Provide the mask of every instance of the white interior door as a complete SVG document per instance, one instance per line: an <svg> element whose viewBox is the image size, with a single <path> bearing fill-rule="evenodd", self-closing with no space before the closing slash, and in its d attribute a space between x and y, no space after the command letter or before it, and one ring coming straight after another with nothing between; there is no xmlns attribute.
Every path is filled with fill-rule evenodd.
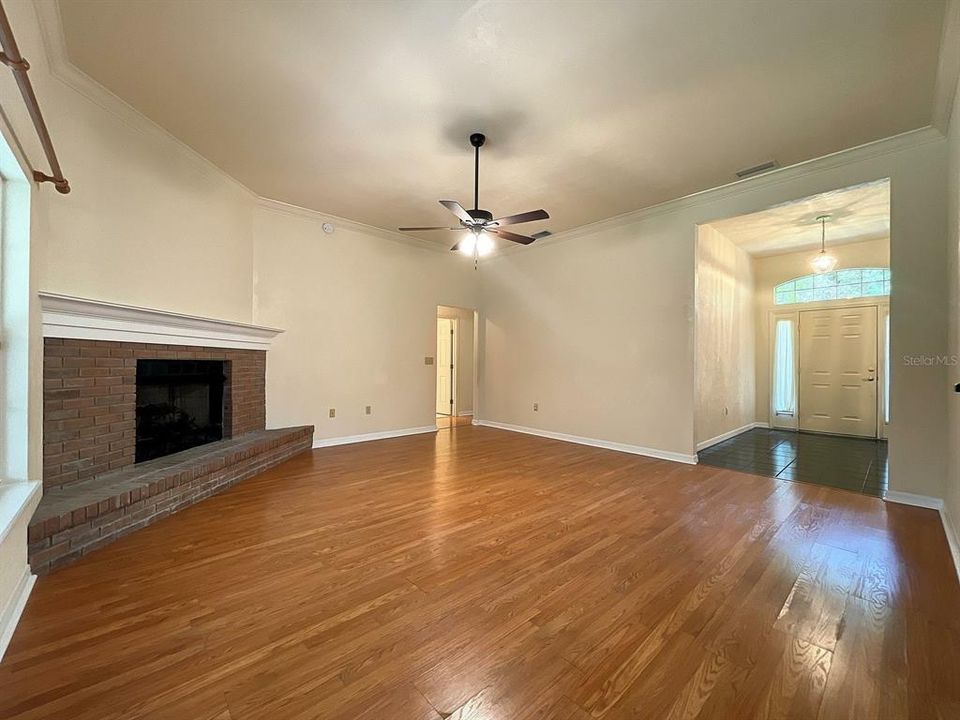
<svg viewBox="0 0 960 720"><path fill-rule="evenodd" d="M877 355L877 311L875 307L862 307L801 311L799 323L800 350L799 425L800 430L868 437L877 437L877 394L878 390Z"/></svg>
<svg viewBox="0 0 960 720"><path fill-rule="evenodd" d="M452 415L453 407L453 346L454 320L446 318L437 318L437 379L436 410L437 414L446 415Z"/></svg>

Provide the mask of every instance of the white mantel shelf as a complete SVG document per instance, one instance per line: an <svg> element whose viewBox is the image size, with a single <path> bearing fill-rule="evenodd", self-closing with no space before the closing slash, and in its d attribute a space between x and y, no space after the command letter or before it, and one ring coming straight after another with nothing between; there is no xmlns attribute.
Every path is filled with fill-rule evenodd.
<svg viewBox="0 0 960 720"><path fill-rule="evenodd" d="M83 339L259 350L268 350L274 338L284 331L275 328L164 311L40 291L39 295L42 311L43 336L53 338Z"/></svg>

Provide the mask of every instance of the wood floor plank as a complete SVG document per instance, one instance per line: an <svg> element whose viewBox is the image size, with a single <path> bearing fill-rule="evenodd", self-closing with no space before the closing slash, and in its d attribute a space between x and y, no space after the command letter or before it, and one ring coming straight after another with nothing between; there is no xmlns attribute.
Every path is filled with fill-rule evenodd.
<svg viewBox="0 0 960 720"><path fill-rule="evenodd" d="M0 670L0 718L251 720L501 718L520 720L768 718L944 718L960 717L960 592L938 514L818 486L791 483L715 468L686 465L461 424L436 433L312 451L114 543L38 581Z"/></svg>

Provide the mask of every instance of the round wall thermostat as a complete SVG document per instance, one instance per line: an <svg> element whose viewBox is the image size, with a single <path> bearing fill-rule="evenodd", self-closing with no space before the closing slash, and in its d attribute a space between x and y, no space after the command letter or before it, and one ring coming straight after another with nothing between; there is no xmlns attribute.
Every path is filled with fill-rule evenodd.
<svg viewBox="0 0 960 720"><path fill-rule="evenodd" d="M329 222L325 222L322 226L323 231L328 234L332 234L335 230L335 226Z"/></svg>

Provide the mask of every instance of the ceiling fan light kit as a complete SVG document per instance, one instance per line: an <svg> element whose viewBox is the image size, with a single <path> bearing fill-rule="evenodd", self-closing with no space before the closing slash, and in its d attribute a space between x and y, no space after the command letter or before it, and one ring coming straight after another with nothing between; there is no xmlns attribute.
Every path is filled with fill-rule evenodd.
<svg viewBox="0 0 960 720"><path fill-rule="evenodd" d="M502 230L503 226L548 219L550 215L542 209L499 218L495 218L492 212L479 208L479 152L486 139L482 133L472 133L469 139L475 150L474 208L470 210L464 209L457 201L440 199L439 203L456 215L460 223L459 227L432 226L428 227L403 227L398 229L403 232L442 231L470 231L468 235L456 243L451 249L476 258L489 254L494 248L493 236L524 245L534 242L536 238Z"/></svg>

